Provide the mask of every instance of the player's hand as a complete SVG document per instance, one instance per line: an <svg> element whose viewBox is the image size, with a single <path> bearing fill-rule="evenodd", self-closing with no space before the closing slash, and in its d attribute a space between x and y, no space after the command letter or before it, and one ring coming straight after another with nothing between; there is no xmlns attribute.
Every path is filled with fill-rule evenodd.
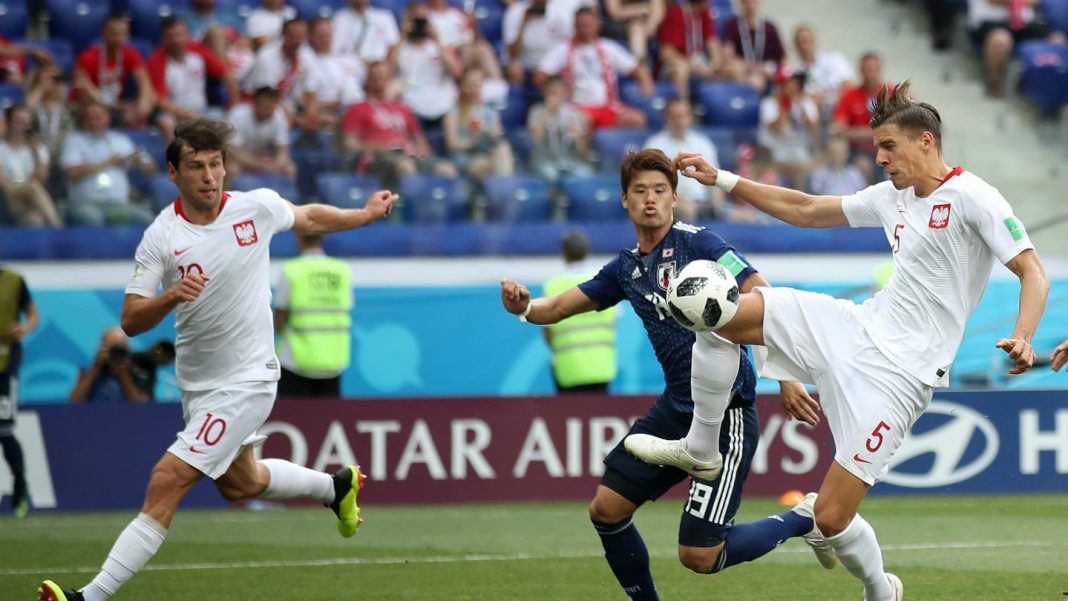
<svg viewBox="0 0 1068 601"><path fill-rule="evenodd" d="M998 340L995 346L1005 351L1009 356L1011 360L1015 363L1015 367L1009 370L1008 374L1017 375L1023 373L1033 366L1035 359L1035 354L1029 342L1021 338L1008 338Z"/></svg>
<svg viewBox="0 0 1068 601"><path fill-rule="evenodd" d="M528 288L521 284L512 280L501 279L501 292L502 302L506 310L513 314L518 315L522 314L530 302L531 296Z"/></svg>
<svg viewBox="0 0 1068 601"><path fill-rule="evenodd" d="M709 162L706 158L699 154L694 152L682 151L676 155L672 162L672 168L680 172L681 175L689 178L694 179L707 186L711 186L715 184L718 173L718 169Z"/></svg>
<svg viewBox="0 0 1068 601"><path fill-rule="evenodd" d="M13 324L8 330L7 334L10 339L16 342L20 342L29 334L29 327L25 324Z"/></svg>
<svg viewBox="0 0 1068 601"><path fill-rule="evenodd" d="M400 197L388 190L380 190L373 193L368 199L365 208L375 219L383 218L390 215L396 202Z"/></svg>
<svg viewBox="0 0 1068 601"><path fill-rule="evenodd" d="M1052 351L1051 358L1051 367L1053 371L1059 371L1068 361L1068 340L1065 340Z"/></svg>
<svg viewBox="0 0 1068 601"><path fill-rule="evenodd" d="M819 415L820 407L817 401L810 396L804 386L800 382L782 381L780 385L780 399L782 406L792 419L796 419L814 427L818 425L820 421Z"/></svg>
<svg viewBox="0 0 1068 601"><path fill-rule="evenodd" d="M203 291L206 284L210 278L201 274L193 273L187 273L178 286L178 293L182 302L191 302L197 299Z"/></svg>

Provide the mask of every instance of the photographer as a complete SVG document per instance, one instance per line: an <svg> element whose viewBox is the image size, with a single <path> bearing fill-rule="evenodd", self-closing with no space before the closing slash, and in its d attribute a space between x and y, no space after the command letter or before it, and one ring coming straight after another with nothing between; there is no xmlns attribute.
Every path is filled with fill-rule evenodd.
<svg viewBox="0 0 1068 601"><path fill-rule="evenodd" d="M94 403L151 402L156 380L156 369L161 365L173 361L174 355L173 345L165 342L155 344L147 353L131 353L127 336L119 327L111 327L104 332L93 365L82 371L70 395L71 403Z"/></svg>
<svg viewBox="0 0 1068 601"><path fill-rule="evenodd" d="M425 3L418 1L410 3L402 23L402 41L394 50L390 60L398 67L400 77L405 83L402 99L420 121L424 130L441 128L441 119L455 104L458 94L457 82L462 74L463 67L454 49L443 45L429 18L429 11Z"/></svg>

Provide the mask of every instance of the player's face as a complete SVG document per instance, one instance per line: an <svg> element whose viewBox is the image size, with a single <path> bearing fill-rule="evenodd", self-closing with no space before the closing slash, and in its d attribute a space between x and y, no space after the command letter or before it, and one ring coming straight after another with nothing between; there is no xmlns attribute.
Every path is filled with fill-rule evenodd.
<svg viewBox="0 0 1068 601"><path fill-rule="evenodd" d="M180 160L180 169L176 170L172 165L168 165L170 179L176 184L183 202L202 212L214 212L220 203L225 172L223 156L221 150L209 150L195 151L186 147Z"/></svg>
<svg viewBox="0 0 1068 601"><path fill-rule="evenodd" d="M673 209L676 203L676 196L666 175L659 171L640 171L631 179L628 189L623 193L622 204L627 211L629 217L635 225L642 228L657 229L669 224L673 221Z"/></svg>
<svg viewBox="0 0 1068 601"><path fill-rule="evenodd" d="M923 136L913 136L895 124L886 124L874 129L873 136L876 147L876 162L886 173L897 190L905 189L921 181L925 175L925 154L922 146L926 143Z"/></svg>

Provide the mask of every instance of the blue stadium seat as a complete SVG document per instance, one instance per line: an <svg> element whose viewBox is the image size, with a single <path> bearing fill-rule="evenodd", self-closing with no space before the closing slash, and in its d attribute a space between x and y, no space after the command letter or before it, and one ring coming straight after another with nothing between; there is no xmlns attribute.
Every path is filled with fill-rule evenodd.
<svg viewBox="0 0 1068 601"><path fill-rule="evenodd" d="M172 15L184 13L188 10L188 0L128 0L128 13L130 17L132 36L150 41L154 47L160 38L161 22L162 18Z"/></svg>
<svg viewBox="0 0 1068 601"><path fill-rule="evenodd" d="M10 106L23 103L25 100L25 89L22 85L4 84L0 84L0 109L5 109Z"/></svg>
<svg viewBox="0 0 1068 601"><path fill-rule="evenodd" d="M720 82L705 82L698 87L698 98L704 110L704 120L705 125L736 127L757 127L759 123L759 110L760 98L757 92L752 88L743 84Z"/></svg>
<svg viewBox="0 0 1068 601"><path fill-rule="evenodd" d="M725 26L727 22L734 14L733 0L713 0L710 7L711 14L714 20L717 30L718 37L722 40L725 34Z"/></svg>
<svg viewBox="0 0 1068 601"><path fill-rule="evenodd" d="M327 17L331 17L333 13L347 5L346 0L288 0L287 4L296 10L300 18L308 20L312 19L318 16Z"/></svg>
<svg viewBox="0 0 1068 601"><path fill-rule="evenodd" d="M735 136L735 132L732 128L716 127L702 127L697 130L709 137L716 149L719 162L718 166L728 170L734 170L737 164L737 149L738 143Z"/></svg>
<svg viewBox="0 0 1068 601"><path fill-rule="evenodd" d="M479 29L485 39L492 45L503 39L503 16L504 10L500 5L486 4L475 6L473 13L475 24Z"/></svg>
<svg viewBox="0 0 1068 601"><path fill-rule="evenodd" d="M526 124L528 106L522 90L514 87L509 87L508 94L504 105L499 108L503 128L507 131L516 128L525 128Z"/></svg>
<svg viewBox="0 0 1068 601"><path fill-rule="evenodd" d="M44 49L51 53L57 66L65 73L71 74L74 62L74 58L73 49L70 42L64 39L42 40L37 40L19 39L14 43L24 46L39 48Z"/></svg>
<svg viewBox="0 0 1068 601"><path fill-rule="evenodd" d="M1040 8L1047 24L1054 29L1063 32L1068 33L1068 0L1042 0Z"/></svg>
<svg viewBox="0 0 1068 601"><path fill-rule="evenodd" d="M604 175L596 175L589 177L567 177L563 183L563 189L568 203L567 212L569 221L586 222L619 222L627 219L627 214L621 205L620 185L618 176Z"/></svg>
<svg viewBox="0 0 1068 601"><path fill-rule="evenodd" d="M50 39L65 39L71 44L75 57L81 52L93 44L100 36L104 22L110 13L110 8L107 0L46 0L46 7L49 13L49 25Z"/></svg>
<svg viewBox="0 0 1068 601"><path fill-rule="evenodd" d="M648 130L642 129L618 128L605 128L594 131L593 147L597 155L602 172L610 172L618 169L620 162L630 153L642 149L644 143L650 135Z"/></svg>
<svg viewBox="0 0 1068 601"><path fill-rule="evenodd" d="M547 185L541 178L530 175L518 175L514 176L489 177L482 181L487 200L487 217L490 221L510 223L515 222L542 222L549 221L552 203Z"/></svg>
<svg viewBox="0 0 1068 601"><path fill-rule="evenodd" d="M295 180L283 174L263 174L246 174L234 178L232 189L239 191L247 191L260 188L268 188L275 191L284 199L297 204L301 201Z"/></svg>
<svg viewBox="0 0 1068 601"><path fill-rule="evenodd" d="M467 216L470 196L466 180L459 178L448 178L425 175L403 176L400 185L400 192L403 214L408 223L435 224L464 221Z"/></svg>
<svg viewBox="0 0 1068 601"><path fill-rule="evenodd" d="M438 127L431 129L424 129L424 135L434 155L440 157L447 156L445 138L444 133L442 128Z"/></svg>
<svg viewBox="0 0 1068 601"><path fill-rule="evenodd" d="M382 8L392 12L399 23L403 16L409 3L409 0L371 0L371 5L378 8Z"/></svg>
<svg viewBox="0 0 1068 601"><path fill-rule="evenodd" d="M25 0L0 0L0 36L10 39L24 38L27 34L28 22L28 9Z"/></svg>
<svg viewBox="0 0 1068 601"><path fill-rule="evenodd" d="M320 196L317 178L321 174L336 171L339 167L340 158L336 150L330 146L325 146L318 148L290 147L293 160L297 168L297 183L301 198L307 202L316 197L320 197L325 203L330 200Z"/></svg>
<svg viewBox="0 0 1068 601"><path fill-rule="evenodd" d="M155 52L158 47L158 43L142 38L131 38L128 43L140 53L142 59L146 61Z"/></svg>
<svg viewBox="0 0 1068 601"><path fill-rule="evenodd" d="M364 206L368 196L381 187L376 176L347 173L320 173L316 178L317 194L321 202L344 208L358 208Z"/></svg>
<svg viewBox="0 0 1068 601"><path fill-rule="evenodd" d="M243 19L247 18L251 11L261 5L258 0L215 0L215 8L216 12L227 12L235 14Z"/></svg>
<svg viewBox="0 0 1068 601"><path fill-rule="evenodd" d="M152 176L149 181L149 195L151 199L152 205L158 212L169 204L177 199L178 195L178 191L176 185L170 180L168 175L164 173Z"/></svg>
<svg viewBox="0 0 1068 601"><path fill-rule="evenodd" d="M1021 89L1024 96L1047 114L1056 115L1064 104L1068 103L1068 48L1062 45L1039 41L1027 41L1017 46L1021 67Z"/></svg>
<svg viewBox="0 0 1068 601"><path fill-rule="evenodd" d="M167 143L163 136L159 134L157 130L139 129L117 129L115 130L128 136L138 148L144 151L152 160L160 171L164 173L167 171L166 154Z"/></svg>
<svg viewBox="0 0 1068 601"><path fill-rule="evenodd" d="M532 147L532 143L530 135L524 125L513 129L506 129L506 136L512 148L517 161L517 168L525 165L529 165Z"/></svg>
<svg viewBox="0 0 1068 601"><path fill-rule="evenodd" d="M620 100L626 104L642 110L647 119L648 127L655 130L662 128L664 121L664 110L669 100L679 97L679 91L672 83L664 82L656 82L653 96L647 96L642 93L638 82L632 80L622 81L620 87Z"/></svg>

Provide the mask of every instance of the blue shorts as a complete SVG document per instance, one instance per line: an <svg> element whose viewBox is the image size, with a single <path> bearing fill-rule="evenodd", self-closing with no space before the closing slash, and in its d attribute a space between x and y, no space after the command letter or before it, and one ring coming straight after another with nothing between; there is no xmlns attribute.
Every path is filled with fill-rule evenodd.
<svg viewBox="0 0 1068 601"><path fill-rule="evenodd" d="M691 478L689 495L683 507L679 530L679 545L707 548L723 543L725 533L732 523L741 501L741 495L759 439L758 419L755 404L736 395L727 410L721 430L720 449L724 462L723 472L717 480L710 482ZM607 468L600 483L638 506L657 499L689 475L678 468L649 465L629 454L624 448L621 441L608 455L604 462ZM689 429L693 413L677 412L662 395L646 415L636 421L629 433L645 433L668 439L684 438Z"/></svg>

